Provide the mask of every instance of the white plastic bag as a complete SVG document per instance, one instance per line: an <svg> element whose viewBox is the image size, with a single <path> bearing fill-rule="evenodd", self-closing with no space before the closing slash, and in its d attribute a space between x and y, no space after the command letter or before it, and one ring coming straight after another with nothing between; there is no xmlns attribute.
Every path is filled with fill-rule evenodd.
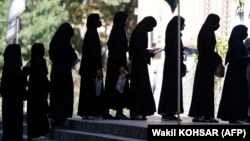
<svg viewBox="0 0 250 141"><path fill-rule="evenodd" d="M116 88L117 91L122 94L124 90L126 82L126 78L124 74L120 74L117 81Z"/></svg>
<svg viewBox="0 0 250 141"><path fill-rule="evenodd" d="M101 78L100 77L96 77L94 80L96 93L96 96L100 96L102 94L102 90L103 82Z"/></svg>

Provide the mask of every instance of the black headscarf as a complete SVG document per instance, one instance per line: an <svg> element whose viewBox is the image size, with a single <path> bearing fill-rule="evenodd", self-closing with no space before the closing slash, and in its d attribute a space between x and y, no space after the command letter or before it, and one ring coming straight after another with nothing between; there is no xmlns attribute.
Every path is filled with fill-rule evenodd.
<svg viewBox="0 0 250 141"><path fill-rule="evenodd" d="M49 56L51 60L53 60L60 54L56 53L60 50L62 51L66 49L62 48L65 47L70 44L70 42L71 38L74 36L74 30L70 24L68 23L62 23L57 30L54 35L50 43L49 48Z"/></svg>
<svg viewBox="0 0 250 141"><path fill-rule="evenodd" d="M179 31L178 30L178 16L174 16L170 21L167 26L166 33L170 33L174 31L175 32ZM180 16L180 25L183 25L185 23L185 19L184 18Z"/></svg>
<svg viewBox="0 0 250 141"><path fill-rule="evenodd" d="M108 41L107 44L109 48L114 45L117 44L117 41L120 42L121 46L119 47L125 49L123 50L128 50L128 46L125 44L127 44L127 40L125 28L125 21L126 21L128 16L127 13L120 11L118 12L114 15L113 22L113 26L111 30L110 36ZM120 39L117 39L118 38Z"/></svg>
<svg viewBox="0 0 250 141"><path fill-rule="evenodd" d="M37 43L33 44L33 45L31 49L31 58L42 57L43 57L45 53L45 49L43 44L41 43Z"/></svg>
<svg viewBox="0 0 250 141"><path fill-rule="evenodd" d="M11 44L7 46L4 52L4 62L15 61L17 62L19 66L22 66L21 53L21 48L19 44Z"/></svg>
<svg viewBox="0 0 250 141"><path fill-rule="evenodd" d="M229 46L226 56L225 62L226 64L231 61L233 52L232 53L233 48L237 47L238 48L245 48L243 41L246 37L247 39L248 34L248 32L247 34L248 28L244 25L236 25L232 30L229 40ZM244 54L247 55L247 54L248 53Z"/></svg>
<svg viewBox="0 0 250 141"><path fill-rule="evenodd" d="M206 19L201 29L202 30L206 29L210 29L214 31L218 29L220 25L219 26L220 18L218 15L214 14L209 14Z"/></svg>
<svg viewBox="0 0 250 141"><path fill-rule="evenodd" d="M62 23L57 30L54 35L51 41L51 43L52 45L57 42L60 42L62 40L70 41L71 39L74 35L74 31L72 27L69 23Z"/></svg>
<svg viewBox="0 0 250 141"><path fill-rule="evenodd" d="M131 60L135 52L135 48L142 48L146 49L147 47L148 39L148 35L147 37L148 32L152 31L153 29L157 24L157 22L154 17L150 16L147 16L139 22L133 31L130 38L129 49L129 56L130 60ZM139 46L137 45L140 44Z"/></svg>
<svg viewBox="0 0 250 141"><path fill-rule="evenodd" d="M248 32L247 34L248 28L244 25L238 25L234 27L230 36L229 41L230 42L234 41L235 40L240 40L243 41L246 37L247 39L248 34Z"/></svg>
<svg viewBox="0 0 250 141"><path fill-rule="evenodd" d="M153 29L157 24L157 22L154 17L150 16L149 16L145 17L145 18L140 21L142 22L139 22L135 29L136 30L138 30L148 32L153 30Z"/></svg>
<svg viewBox="0 0 250 141"><path fill-rule="evenodd" d="M100 18L99 14L95 13L91 14L87 17L87 25L86 23L87 28L92 28L90 27L95 28L100 27L102 24L100 20Z"/></svg>
<svg viewBox="0 0 250 141"><path fill-rule="evenodd" d="M168 44L168 41L166 40L173 39L168 37L170 36L175 36L175 34L177 38L178 33L177 35L178 31L178 16L174 16L170 21L167 26L165 34L166 38L165 36L165 44ZM180 25L183 25L185 23L185 19L184 18L180 16Z"/></svg>
<svg viewBox="0 0 250 141"><path fill-rule="evenodd" d="M124 12L120 11L116 13L114 17L113 22L114 26L119 26L124 27L125 25L125 21L127 20L128 16L128 14Z"/></svg>

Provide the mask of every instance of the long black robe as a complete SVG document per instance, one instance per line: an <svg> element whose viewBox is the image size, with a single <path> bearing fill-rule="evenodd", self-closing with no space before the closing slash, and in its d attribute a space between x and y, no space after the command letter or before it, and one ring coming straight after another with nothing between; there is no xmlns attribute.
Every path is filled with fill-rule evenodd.
<svg viewBox="0 0 250 141"><path fill-rule="evenodd" d="M78 109L77 115L84 117L91 116L98 116L102 114L102 110L104 107L102 98L103 96L104 89L102 89L102 95L97 97L95 89L94 80L96 78L97 74L97 69L98 69L102 70L102 66L101 47L99 35L97 31L97 28L101 25L97 24L100 22L99 15L97 14L92 14L88 16L87 23L87 30L85 34L85 36L83 40L82 52L82 56L80 68L79 73L81 77L80 93Z"/></svg>
<svg viewBox="0 0 250 141"><path fill-rule="evenodd" d="M248 87L246 75L247 66L250 62L250 58L246 56L248 55L248 54L244 45L243 41L247 36L247 27L243 25L238 25L233 28L229 41L229 46L228 51L226 55L226 63L228 63L228 66L224 82L221 99L218 111L218 113L217 117L223 120L227 121L231 121L244 120L247 118L248 114L248 97L249 99L248 90L249 92Z"/></svg>
<svg viewBox="0 0 250 141"><path fill-rule="evenodd" d="M72 73L72 63L76 61L78 57L70 42L70 41L74 34L74 31L70 24L66 23L63 23L58 29L55 34L50 43L49 54L50 60L52 61L52 65L50 77L51 83L51 90L49 108L49 117L59 122L64 123L67 119L68 117L72 117L73 112L73 108L74 100L73 102L74 92L74 87Z"/></svg>
<svg viewBox="0 0 250 141"><path fill-rule="evenodd" d="M132 117L135 116L139 115L144 116L153 115L156 110L155 103L152 91L149 75L148 67L148 63L150 63L150 55L148 51L147 52L148 44L148 32L152 31L153 29L156 25L156 21L151 17L145 17L136 27L133 31L130 39L129 48L129 52L130 58L132 62L131 67L131 93L132 103L130 113Z"/></svg>
<svg viewBox="0 0 250 141"><path fill-rule="evenodd" d="M22 64L21 55L21 50L19 45L15 44L11 44L6 47L4 54L4 64L2 72L1 85L2 107L2 120L3 132L2 141L23 141L23 108L22 89L26 87L27 85L27 80L28 70L26 69L21 69Z"/></svg>
<svg viewBox="0 0 250 141"><path fill-rule="evenodd" d="M41 43L37 43L32 46L32 53L30 63L31 64L28 85L28 94L29 94L27 102L27 132L28 138L35 138L41 136L43 136L49 133L50 129L49 130L48 113L49 109L48 108L48 100L49 86L50 88L48 77L47 79L48 72L46 62L47 61L43 58L44 54L44 47Z"/></svg>
<svg viewBox="0 0 250 141"><path fill-rule="evenodd" d="M172 19L169 23L166 30L165 43L165 57L163 75L162 86L159 103L158 109L158 113L162 115L164 114L170 116L172 116L178 113L178 75L177 71L178 61L177 55L178 57L178 28L177 30L178 17L176 16L172 18ZM180 109L179 113L183 113L183 106L182 81L182 77L180 80ZM180 56L181 68L185 67L185 64L183 62L183 56L182 51L183 53L183 46L181 38L180 41ZM181 25L184 25L184 18L180 17L181 23ZM184 76L185 74L185 70L184 68L183 75Z"/></svg>
<svg viewBox="0 0 250 141"><path fill-rule="evenodd" d="M218 15L210 14L207 18L202 27L199 33L197 43L197 47L199 52L198 61L195 74L193 89L192 99L189 111L189 116L192 117L203 117L207 119L214 118L214 72L216 68L219 64L222 64L222 60L221 58L215 50L216 44L215 30L218 28L214 28L219 25L219 23L220 19Z"/></svg>
<svg viewBox="0 0 250 141"><path fill-rule="evenodd" d="M129 85L128 81L129 79L130 78L126 77L126 82L125 86L124 91L123 93L119 93L116 89L116 86L119 75L121 74L119 70L120 67L124 67L127 72L128 72L127 59L126 53L128 52L128 41L126 36L125 27L124 29L126 18L127 20L127 14L122 12L118 12L114 17L114 24L111 31L108 42L107 43L109 53L108 56L107 66L106 79L105 86L106 104L109 104L109 107L117 110L121 110L125 107L129 107L128 102L129 104Z"/></svg>

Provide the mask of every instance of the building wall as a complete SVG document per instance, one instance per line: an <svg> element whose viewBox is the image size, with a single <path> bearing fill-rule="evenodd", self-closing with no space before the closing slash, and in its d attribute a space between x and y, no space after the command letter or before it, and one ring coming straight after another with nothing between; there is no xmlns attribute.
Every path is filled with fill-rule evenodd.
<svg viewBox="0 0 250 141"><path fill-rule="evenodd" d="M154 16L157 21L157 25L152 33L149 34L150 38L149 43L150 47L155 47L164 48L165 34L166 27L169 21L173 16L178 15L178 10L180 11L180 15L185 18L185 28L182 32L183 34L182 39L184 46L192 47L196 48L196 42L198 33L202 25L206 18L209 13L213 13L218 14L221 18L220 24L220 28L216 31L216 35L223 38L227 40L234 25L239 24L240 22L235 14L238 5L238 0L180 0L180 10L178 6L173 14L168 4L165 0L138 0L138 8L134 11L138 16L138 22L146 16ZM162 51L159 58L153 59L151 65L149 66L151 83L154 92L154 96L157 109L158 105L161 88L164 58L164 54ZM193 83L195 68L196 64L193 57L189 57L185 62L189 71L183 79L183 88L184 108L184 112L183 116L187 116L191 100ZM216 113L220 97L220 90L216 91L215 108ZM249 21L249 17L246 19L247 16L245 14L244 24L250 25ZM244 0L248 2L244 5L248 4L247 9L249 9L250 5L250 0Z"/></svg>
<svg viewBox="0 0 250 141"><path fill-rule="evenodd" d="M221 26L215 34L223 38L228 39L232 28L234 25L239 24L239 21L235 15L236 10L238 5L239 5L238 0L180 0L180 15L185 18L185 22L186 26L182 32L183 34L182 39L185 46L195 47L196 43L197 35L202 25L206 18L209 13L213 13L218 14L221 18L220 24ZM157 26L154 30L153 33L149 34L151 38L150 43L153 43L157 45L157 47L164 47L164 39L165 31L167 24L172 17L178 14L178 6L173 14L168 4L165 0L138 0L138 7L135 12L138 16L138 22L146 16L154 16L157 21ZM247 5L250 0L245 0ZM247 16L249 14L245 14L245 19ZM246 19L246 25L249 20ZM249 9L249 5L245 7Z"/></svg>

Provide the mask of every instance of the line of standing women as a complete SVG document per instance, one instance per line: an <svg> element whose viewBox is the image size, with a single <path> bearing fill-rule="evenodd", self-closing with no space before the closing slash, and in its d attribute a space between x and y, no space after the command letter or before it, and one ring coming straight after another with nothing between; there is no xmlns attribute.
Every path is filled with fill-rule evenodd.
<svg viewBox="0 0 250 141"><path fill-rule="evenodd" d="M248 28L244 25L237 25L233 27L228 43L228 49L226 55L225 61L225 65L227 65L227 70L222 91L221 99L219 105L217 117L225 121L229 121L229 123L243 123L248 117L248 111L249 95L248 84L246 74L247 67L250 61L247 50L244 44L244 40L247 38L248 34L247 32ZM198 38L198 49L199 53L193 88L193 92L191 104L189 112L189 116L193 118L193 122L203 122L218 123L218 120L215 119L214 98L214 73L217 67L223 64L222 59L216 51L215 53L217 40L216 42L215 32L219 27L220 16L213 14L209 14L206 19L199 33Z"/></svg>
<svg viewBox="0 0 250 141"><path fill-rule="evenodd" d="M123 108L130 108L130 116L135 119L145 119L145 116L152 115L155 111L155 106L149 78L147 64L150 58L149 53L147 50L148 46L148 38L147 33L153 30L156 25L156 20L152 17L147 17L140 22L136 27L133 32L130 40L130 44L128 44L127 36L125 31L125 27L128 16L125 12L117 12L114 16L113 25L107 45L109 53L108 57L106 79L104 88L101 95L96 95L94 81L98 76L103 82L103 67L101 55L101 48L100 39L97 30L101 25L99 14L89 14L87 21L87 31L83 40L81 65L79 73L81 76L81 81L80 96L78 110L78 115L84 118L100 116L105 119L128 119L128 117L123 114ZM119 75L124 75L126 79L125 91L121 92L116 89L116 85ZM131 58L133 58L131 72L129 72L127 59L127 55L128 50ZM116 116L114 117L109 113L109 109L113 109L116 110ZM131 77L131 85L128 83Z"/></svg>
<svg viewBox="0 0 250 141"><path fill-rule="evenodd" d="M149 16L141 20L135 28L132 33L129 44L127 42L126 34L124 29L127 16L125 12L117 12L114 17L113 25L109 39L107 43L109 51L106 79L106 85L102 87L102 96L96 95L93 80L99 77L103 82L103 67L101 55L101 46L97 28L101 26L100 18L98 14L90 14L87 20L87 31L83 40L81 67L79 73L81 76L80 101L79 99L78 115L87 118L90 116L101 116L105 119L115 119L109 113L109 109L113 109L117 110L116 119L128 119L123 115L122 110L125 106L130 109L130 115L132 119L141 119L145 120L146 116L154 114L156 111L155 104L149 78L148 67L151 58L155 55L148 50L148 32L152 31L157 23L153 17ZM192 99L189 112L189 116L193 117L193 122L219 122L215 119L214 112L214 72L218 65L222 65L222 59L215 50L216 44L215 32L219 27L220 17L215 14L209 14L206 19L199 33L197 43L199 52L198 61L194 82ZM180 78L181 89L180 102L180 109L178 112L177 90L177 59L178 53L177 48L178 44L177 35L182 33L178 33L177 26L178 16L174 16L170 21L166 29L165 46L165 59L163 75L163 80L158 113L162 115L162 120L181 120L175 116L179 112L183 114L182 78ZM229 49L227 53L227 59L237 57L237 54L232 56L232 42L237 38L240 33L243 37L238 38L242 44L247 35L247 29L242 24L233 28L229 42ZM219 118L233 122L247 118L244 116L237 118L227 118L222 114L225 109L224 102L229 73L231 67L229 66L224 85L221 102L218 114ZM129 72L130 83L126 82L129 87L122 96L115 88L116 82L120 74L125 74ZM180 54L181 66L181 77L185 76L186 72L186 67L184 63L182 54ZM126 58L126 52L129 52L129 58L131 62L131 68L130 73L127 65ZM180 16L181 31L185 26L185 19ZM248 64L248 59L243 52L242 57L245 63ZM183 46L182 41L180 43L181 51L183 51ZM237 50L233 53L241 52ZM244 86L241 90L245 90Z"/></svg>
<svg viewBox="0 0 250 141"><path fill-rule="evenodd" d="M44 58L45 49L42 43L36 43L32 46L31 53L31 58L27 65L22 69L21 47L17 44L12 44L7 46L4 53L4 63L1 81L2 110L3 134L2 141L12 140L19 141L23 141L23 103L24 97L23 95L28 85L27 100L27 109L28 139L31 140L38 137L47 135L50 131L48 118L52 119L52 128L56 127L67 128L65 121L73 115L74 89L72 69L79 60L77 53L71 44L71 40L74 35L74 31L72 27L69 23L62 23L56 31L49 45L49 57L52 63L50 78L50 83L47 77L48 73L46 62ZM148 90L147 95L141 95L141 91L145 88L138 83L133 84L132 89L138 88L138 84L141 86L133 94L138 95L141 103L137 103L138 99L134 100L128 99L125 93L129 93L129 85L127 80L127 85L123 94L118 94L115 99L108 99L118 93L111 88L110 93L106 95L103 86L101 98L97 96L95 90L95 86L92 80L98 77L102 79L103 75L102 68L101 46L99 36L96 29L101 26L100 18L98 14L91 14L88 18L87 27L88 29L83 42L81 66L79 73L81 76L81 83L79 105L77 114L83 117L102 115L106 119L114 118L109 113L109 108L113 108L118 111L116 118L123 119L128 119L122 112L123 107L130 107L131 111L136 115L142 115L143 119L148 115L155 113L155 106L148 74L147 64L151 56L147 50L147 42L148 40L147 33L153 30L156 25L156 20L152 17L147 17L140 22L133 33L131 45L132 51L133 64L136 64L136 60L138 59L143 61L144 70L133 65L136 68L145 72L145 74L133 68L132 79L136 79L138 75L142 73L146 76L147 86ZM126 54L128 51L128 45L124 28L127 17L126 13L118 12L114 18L114 24L110 38L108 42L108 46L110 51L109 57L114 59L109 59L109 64L116 64L113 73L113 65L109 65L109 69L107 83L109 83L109 78L114 79L120 74L128 74L128 69L126 59ZM134 107L124 104L124 98L128 100L127 102L134 101L136 105ZM142 44L141 48L137 49L137 43ZM144 75L138 81L143 82ZM29 74L29 82L26 80ZM114 81L109 84L114 85ZM118 50L118 54L114 53ZM47 102L49 96L49 104ZM109 89L107 84L107 91ZM151 103L149 106L147 102Z"/></svg>
<svg viewBox="0 0 250 141"><path fill-rule="evenodd" d="M225 77L223 89L217 117L230 123L239 124L244 123L248 116L249 91L247 79L246 75L247 73L247 67L250 62L250 58L247 51L246 47L244 44L244 40L247 38L248 34L248 28L244 25L236 25L232 30L228 43L228 50L226 55L225 62L228 66L226 75Z"/></svg>

